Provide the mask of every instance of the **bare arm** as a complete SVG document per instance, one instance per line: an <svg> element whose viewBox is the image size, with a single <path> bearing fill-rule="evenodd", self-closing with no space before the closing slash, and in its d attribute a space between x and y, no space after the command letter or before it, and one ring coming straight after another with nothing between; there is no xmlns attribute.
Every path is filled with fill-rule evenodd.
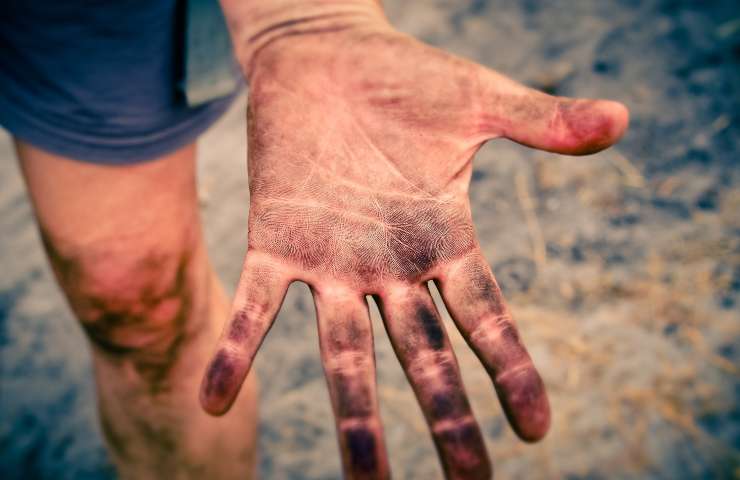
<svg viewBox="0 0 740 480"><path fill-rule="evenodd" d="M250 83L248 171L251 196L248 251L232 314L202 387L202 404L215 415L229 408L291 281L300 280L310 285L316 305L322 357L336 419L345 473L349 478L386 478L389 473L377 403L371 327L364 295L372 295L378 303L393 346L422 407L448 478L489 478L491 469L481 434L466 397L455 356L425 282L435 281L458 328L489 372L510 423L521 439L534 442L547 432L550 413L543 383L524 347L476 238L467 195L473 156L485 141L502 136L535 148L567 154L588 154L615 143L627 127L627 110L615 102L552 97L519 84L489 69L423 44L391 28L379 3L371 0L313 0L251 1L221 0L239 58Z"/></svg>

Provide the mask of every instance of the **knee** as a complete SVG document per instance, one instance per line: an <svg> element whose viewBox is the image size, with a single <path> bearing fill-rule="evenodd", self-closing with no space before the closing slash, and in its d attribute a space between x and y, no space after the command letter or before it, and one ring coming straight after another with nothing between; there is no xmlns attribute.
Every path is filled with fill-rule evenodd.
<svg viewBox="0 0 740 480"><path fill-rule="evenodd" d="M190 327L189 322L197 302L197 276L194 271L193 252L185 248L165 252L155 246L136 245L132 242L103 242L81 245L56 240L45 234L42 238L54 271L71 307L96 350L108 355L136 359L138 367L145 364L156 369L172 360Z"/></svg>

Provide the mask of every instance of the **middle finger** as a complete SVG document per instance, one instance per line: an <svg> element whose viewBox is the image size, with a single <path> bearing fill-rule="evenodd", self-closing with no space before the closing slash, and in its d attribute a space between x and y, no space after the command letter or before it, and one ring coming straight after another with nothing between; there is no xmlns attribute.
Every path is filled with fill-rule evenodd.
<svg viewBox="0 0 740 480"><path fill-rule="evenodd" d="M393 289L378 298L385 325L397 356L415 393L430 429L447 478L460 479L486 479L491 477L491 467L482 436L467 399L457 361L440 317L426 285L404 285Z"/></svg>

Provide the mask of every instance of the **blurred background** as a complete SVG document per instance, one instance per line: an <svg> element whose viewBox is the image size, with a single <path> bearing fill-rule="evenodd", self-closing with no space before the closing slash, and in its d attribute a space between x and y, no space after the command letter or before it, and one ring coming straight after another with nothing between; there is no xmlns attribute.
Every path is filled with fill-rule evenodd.
<svg viewBox="0 0 740 480"><path fill-rule="evenodd" d="M394 25L432 44L483 63L525 83L556 95L612 98L628 104L632 117L630 131L617 147L590 157L574 158L536 152L505 141L490 142L477 156L471 191L475 220L483 248L508 298L527 345L548 387L554 415L551 433L540 444L523 445L507 426L487 375L450 324L466 385L500 479L653 479L740 478L740 158L740 6L736 1L620 0L586 1L384 0ZM113 479L97 425L88 353L81 333L52 278L43 253L8 135L0 133L0 478ZM260 470L264 479L331 479L341 477L333 421L319 358L313 307L307 286L292 285L278 320L255 363L262 381L261 404ZM234 288L245 248L247 208L244 97L202 138L199 147L200 195L212 259L226 284ZM381 406L395 478L434 480L442 475L423 419L374 310Z"/></svg>

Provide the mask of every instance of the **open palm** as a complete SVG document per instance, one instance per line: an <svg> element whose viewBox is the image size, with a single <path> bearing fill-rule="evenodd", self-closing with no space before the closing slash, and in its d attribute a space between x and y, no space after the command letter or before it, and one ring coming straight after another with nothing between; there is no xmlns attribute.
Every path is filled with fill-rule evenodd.
<svg viewBox="0 0 740 480"><path fill-rule="evenodd" d="M225 412L232 403L292 280L309 284L316 303L322 358L334 409L345 473L350 478L384 478L390 476L377 404L372 334L365 296L371 294L379 305L391 342L423 409L447 478L489 478L492 472L481 434L466 396L455 356L426 284L434 279L457 327L489 372L510 423L520 437L531 442L544 436L549 425L549 408L543 384L522 343L475 236L467 195L474 154L486 140L503 136L532 147L569 154L593 153L614 143L626 129L627 110L613 102L554 98L527 88L479 65L454 57L385 27L312 33L295 42L284 38L264 48L250 79L249 148L250 215L248 252L234 303L233 314L205 376L202 392L203 407L216 415Z"/></svg>

